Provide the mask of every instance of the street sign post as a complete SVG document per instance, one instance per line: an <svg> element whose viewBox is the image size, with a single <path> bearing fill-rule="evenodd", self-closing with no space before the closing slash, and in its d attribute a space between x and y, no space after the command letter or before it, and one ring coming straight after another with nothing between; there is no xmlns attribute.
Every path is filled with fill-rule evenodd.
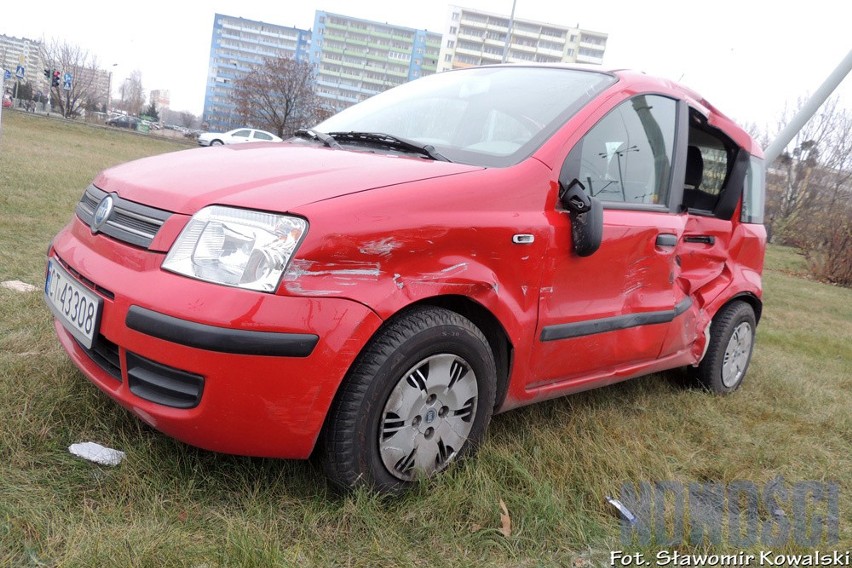
<svg viewBox="0 0 852 568"><path fill-rule="evenodd" d="M66 95L65 116L67 118L71 118L70 101L70 93L72 86L72 74L66 71L63 76L63 89Z"/></svg>

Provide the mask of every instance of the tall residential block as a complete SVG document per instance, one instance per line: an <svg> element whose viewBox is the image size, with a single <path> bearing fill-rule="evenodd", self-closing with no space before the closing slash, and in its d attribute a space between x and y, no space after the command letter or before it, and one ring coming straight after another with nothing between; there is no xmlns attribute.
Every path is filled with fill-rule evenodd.
<svg viewBox="0 0 852 568"><path fill-rule="evenodd" d="M12 75L11 80L6 81L6 89L12 93L16 79L15 74L19 65L24 68L24 81L28 81L33 87L34 91L46 92L48 81L43 75L42 43L38 41L0 34L0 74L3 69L10 71Z"/></svg>
<svg viewBox="0 0 852 568"><path fill-rule="evenodd" d="M505 54L507 62L572 63L602 64L608 34L573 27L516 18L512 22L510 34L510 17L451 5L449 11L439 58L439 71L457 68L502 63Z"/></svg>
<svg viewBox="0 0 852 568"><path fill-rule="evenodd" d="M108 94L110 85L111 74L103 69L82 66L73 60L69 62L53 61L44 59L50 49L39 41L0 35L0 68L9 70L12 75L5 85L7 91L13 93L17 79L16 72L19 66L24 69L24 77L20 80L20 84L29 83L35 94L47 95L50 88L51 79L44 76L45 69L50 73L57 69L63 77L70 72L75 90L81 100L85 100L84 108L101 110L105 108L109 100ZM55 97L57 92L54 88L50 96Z"/></svg>
<svg viewBox="0 0 852 568"><path fill-rule="evenodd" d="M151 90L149 96L149 101L155 104L155 105L158 110L162 110L170 108L170 91L168 90L158 89L160 90Z"/></svg>
<svg viewBox="0 0 852 568"><path fill-rule="evenodd" d="M252 64L262 62L263 58L284 56L302 60L307 60L311 38L311 31L219 14L215 14L211 42L210 55L203 116L202 120L210 131L225 131L243 125L235 114L235 105L231 98L234 78L248 70Z"/></svg>
<svg viewBox="0 0 852 568"><path fill-rule="evenodd" d="M317 94L323 98L330 109L339 110L393 87L425 75L434 74L437 70L442 35L437 33L341 15L318 10L315 15L310 53L310 61L316 66Z"/></svg>

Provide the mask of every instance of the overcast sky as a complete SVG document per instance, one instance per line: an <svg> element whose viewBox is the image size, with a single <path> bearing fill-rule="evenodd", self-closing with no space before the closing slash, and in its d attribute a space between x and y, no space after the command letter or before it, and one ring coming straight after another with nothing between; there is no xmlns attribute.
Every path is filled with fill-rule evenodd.
<svg viewBox="0 0 852 568"><path fill-rule="evenodd" d="M604 66L635 69L683 82L741 124L753 123L769 131L787 105L794 106L798 98L813 92L852 48L852 3L847 0L809 0L805 2L758 0L719 0L699 3L688 0L601 1L517 0L516 17L573 26L609 33ZM443 33L449 4L442 1L409 2L397 0L146 0L142 2L44 0L33 3L9 0L0 11L0 34L49 41L54 38L76 44L97 56L101 68L113 68L119 81L135 69L141 71L144 89L169 89L172 109L202 112L214 14L219 13L310 30L315 9ZM454 4L509 15L512 0L460 0ZM847 77L837 94L843 107L852 108L852 77Z"/></svg>

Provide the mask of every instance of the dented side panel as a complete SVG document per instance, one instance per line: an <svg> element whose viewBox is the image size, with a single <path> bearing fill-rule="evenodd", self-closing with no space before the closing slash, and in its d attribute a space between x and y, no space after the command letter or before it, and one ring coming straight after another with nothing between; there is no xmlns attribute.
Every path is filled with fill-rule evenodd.
<svg viewBox="0 0 852 568"><path fill-rule="evenodd" d="M542 393L571 388L573 382L585 382L591 374L600 377L626 366L633 366L656 359L670 327L681 325L682 315L674 316L675 306L684 298L675 293L672 283L677 269L673 247L660 245L658 239L662 234L678 240L683 232L686 217L662 212L615 210L604 210L604 238L600 249L589 257L581 258L571 253L569 223L556 211L552 220L558 245L548 252L544 280L550 284L542 290L537 335L542 339L535 346L530 363L535 375L530 384L513 386L512 393L520 401L538 398ZM577 329L582 335L572 336Z"/></svg>
<svg viewBox="0 0 852 568"><path fill-rule="evenodd" d="M353 194L329 201L315 203L293 211L312 220L310 230L283 278L279 294L346 298L362 303L385 320L411 304L436 297L462 296L482 305L497 318L513 346L516 361L528 361L535 335L543 258L554 240L550 220L544 213L547 198L552 198L552 171L534 158L512 168L481 171L474 176L460 175L412 183L367 194ZM526 364L515 366L513 380L525 381ZM530 235L520 243L513 238L517 235Z"/></svg>

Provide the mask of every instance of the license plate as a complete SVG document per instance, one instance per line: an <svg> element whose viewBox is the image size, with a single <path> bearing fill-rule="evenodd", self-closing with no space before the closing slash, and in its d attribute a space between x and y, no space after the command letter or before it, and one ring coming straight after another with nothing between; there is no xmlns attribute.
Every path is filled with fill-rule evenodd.
<svg viewBox="0 0 852 568"><path fill-rule="evenodd" d="M87 349L91 349L94 339L98 332L103 300L98 296L86 288L75 279L54 259L49 259L45 287L45 299L52 312L67 330Z"/></svg>

